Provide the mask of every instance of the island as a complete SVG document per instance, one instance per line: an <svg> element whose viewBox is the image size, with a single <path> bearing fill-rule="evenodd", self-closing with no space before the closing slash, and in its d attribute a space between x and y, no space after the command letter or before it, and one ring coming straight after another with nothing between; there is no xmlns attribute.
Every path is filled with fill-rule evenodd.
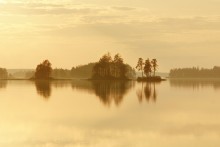
<svg viewBox="0 0 220 147"><path fill-rule="evenodd" d="M143 58L139 58L138 61L136 68L136 69L142 73L142 77L138 77L137 80L139 82L159 82L167 80L162 78L163 77L157 76L156 77L156 73L158 66L157 59L153 59L151 60L148 58L144 63L144 59Z"/></svg>

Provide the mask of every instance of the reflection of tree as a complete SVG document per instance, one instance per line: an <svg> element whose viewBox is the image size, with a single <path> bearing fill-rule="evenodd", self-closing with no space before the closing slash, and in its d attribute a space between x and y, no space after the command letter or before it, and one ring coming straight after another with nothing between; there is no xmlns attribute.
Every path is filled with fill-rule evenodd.
<svg viewBox="0 0 220 147"><path fill-rule="evenodd" d="M151 83L145 83L145 86L144 84L143 86L144 83L142 83L142 86L141 88L137 90L137 95L139 102L143 102L144 97L145 98L147 102L148 100L148 103L151 99L155 102L156 102L157 96L156 88L155 87L156 83L152 82L154 83L149 82Z"/></svg>
<svg viewBox="0 0 220 147"><path fill-rule="evenodd" d="M56 88L66 88L70 86L71 86L71 81L65 80L53 80L55 81L51 82L51 85Z"/></svg>
<svg viewBox="0 0 220 147"><path fill-rule="evenodd" d="M50 81L44 80L46 81L43 80L41 81L35 81L35 84L37 92L40 96L42 96L46 99L48 99L51 95L51 85Z"/></svg>
<svg viewBox="0 0 220 147"><path fill-rule="evenodd" d="M84 82L77 82L77 81L72 83L72 87L75 89L80 90L85 90L91 93L93 93L97 96L98 96L102 103L106 106L110 106L113 101L117 107L118 106L120 105L122 101L124 96L133 85L135 83L131 82L113 81L96 81L88 82L82 81Z"/></svg>
<svg viewBox="0 0 220 147"><path fill-rule="evenodd" d="M112 101L118 106L120 105L122 101L124 96L127 92L132 86L132 83L130 82L122 82L117 81L113 82L93 82L93 88L94 86L95 93L105 105L109 105L113 102Z"/></svg>
<svg viewBox="0 0 220 147"><path fill-rule="evenodd" d="M170 85L171 87L186 88L191 88L195 90L195 89L199 89L205 87L213 87L215 89L220 89L220 80L216 79L170 79L172 80L168 80L170 81Z"/></svg>
<svg viewBox="0 0 220 147"><path fill-rule="evenodd" d="M2 88L6 88L7 84L7 81L5 80L0 80L0 90Z"/></svg>

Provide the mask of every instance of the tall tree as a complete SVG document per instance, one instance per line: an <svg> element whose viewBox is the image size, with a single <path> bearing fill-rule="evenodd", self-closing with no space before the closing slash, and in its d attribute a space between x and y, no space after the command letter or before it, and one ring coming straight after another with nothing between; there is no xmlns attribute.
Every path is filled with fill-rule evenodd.
<svg viewBox="0 0 220 147"><path fill-rule="evenodd" d="M158 66L157 61L157 59L152 59L151 63L153 68L154 75L154 77Z"/></svg>
<svg viewBox="0 0 220 147"><path fill-rule="evenodd" d="M52 72L52 66L51 68L52 64L47 60L43 61L41 64L37 65L37 67L35 73L35 78L38 79L49 79Z"/></svg>
<svg viewBox="0 0 220 147"><path fill-rule="evenodd" d="M139 58L136 68L137 70L142 72L142 78L143 76L143 67L144 63L142 58Z"/></svg>
<svg viewBox="0 0 220 147"><path fill-rule="evenodd" d="M144 68L144 72L147 77L151 76L152 69L152 65L151 64L150 59L148 59L145 61Z"/></svg>
<svg viewBox="0 0 220 147"><path fill-rule="evenodd" d="M110 69L111 71L110 67L111 69L110 65L112 61L112 57L111 57L110 53L108 53L104 55L100 58L99 63L101 67L102 76L110 76Z"/></svg>
<svg viewBox="0 0 220 147"><path fill-rule="evenodd" d="M6 69L4 68L0 68L0 79L7 79L8 77L8 73Z"/></svg>
<svg viewBox="0 0 220 147"><path fill-rule="evenodd" d="M124 75L124 63L122 57L121 58L120 54L116 54L114 57L113 66L113 73L115 77L122 77L120 76Z"/></svg>

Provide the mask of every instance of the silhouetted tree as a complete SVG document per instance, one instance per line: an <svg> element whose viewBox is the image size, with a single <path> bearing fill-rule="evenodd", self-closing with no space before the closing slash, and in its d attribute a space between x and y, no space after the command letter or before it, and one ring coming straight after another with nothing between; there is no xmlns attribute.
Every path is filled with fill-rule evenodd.
<svg viewBox="0 0 220 147"><path fill-rule="evenodd" d="M100 58L99 62L96 63L93 69L93 79L123 79L127 78L126 76L129 70L128 65L124 64L123 58L118 54L115 55L113 61L109 53L107 54L106 54Z"/></svg>
<svg viewBox="0 0 220 147"><path fill-rule="evenodd" d="M139 58L136 68L137 70L142 72L142 79L143 77L143 70L144 62L142 58Z"/></svg>
<svg viewBox="0 0 220 147"><path fill-rule="evenodd" d="M145 62L144 67L144 72L147 77L151 76L152 68L152 67L151 63L149 59L148 58Z"/></svg>
<svg viewBox="0 0 220 147"><path fill-rule="evenodd" d="M114 59L113 64L114 62L113 69L113 75L116 77L120 77L122 73L121 68L122 67L124 63L123 64L123 60L119 54L116 54L114 57Z"/></svg>
<svg viewBox="0 0 220 147"><path fill-rule="evenodd" d="M35 78L38 79L49 79L52 71L52 67L50 66L52 66L50 62L47 60L43 61L42 63L37 66L35 73Z"/></svg>
<svg viewBox="0 0 220 147"><path fill-rule="evenodd" d="M154 77L158 66L157 61L157 59L152 59L152 61L151 62L154 74Z"/></svg>
<svg viewBox="0 0 220 147"><path fill-rule="evenodd" d="M8 73L6 69L4 68L0 68L0 79L7 79L8 77Z"/></svg>

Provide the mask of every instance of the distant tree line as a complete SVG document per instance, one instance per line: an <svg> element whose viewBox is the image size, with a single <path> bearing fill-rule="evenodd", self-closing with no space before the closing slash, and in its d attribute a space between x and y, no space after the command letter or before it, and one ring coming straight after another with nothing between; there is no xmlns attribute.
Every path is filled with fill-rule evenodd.
<svg viewBox="0 0 220 147"><path fill-rule="evenodd" d="M152 59L151 61L148 57L148 59L144 61L143 58L139 58L138 61L136 68L136 69L142 73L142 79L145 73L146 77L151 77L152 75L152 71L153 73L153 75L155 78L157 69L158 68L157 59Z"/></svg>
<svg viewBox="0 0 220 147"><path fill-rule="evenodd" d="M100 59L95 65L93 68L93 74L92 79L128 79L128 75L131 74L132 70L128 65L124 63L124 59L119 55L121 54L116 54L113 59L110 54L111 53L106 53L108 54L103 55Z"/></svg>
<svg viewBox="0 0 220 147"><path fill-rule="evenodd" d="M215 65L212 69L208 69L195 67L189 68L181 68L171 69L170 72L169 76L172 78L220 78L220 67L216 66Z"/></svg>
<svg viewBox="0 0 220 147"><path fill-rule="evenodd" d="M54 78L61 78L59 79L65 78L63 79L67 78L71 78L71 71L67 69L57 68L56 68L52 70L52 72L51 76Z"/></svg>
<svg viewBox="0 0 220 147"><path fill-rule="evenodd" d="M77 67L72 67L71 71L70 72L72 78L91 78L93 73L92 72L94 67L96 63L88 63L90 64L75 66Z"/></svg>
<svg viewBox="0 0 220 147"><path fill-rule="evenodd" d="M0 79L7 79L8 77L8 73L6 69L4 68L0 68Z"/></svg>
<svg viewBox="0 0 220 147"><path fill-rule="evenodd" d="M76 78L87 79L92 77L93 75L93 69L96 64L97 63L88 63L90 64L75 66L77 67L72 67L72 69L70 70L68 69L56 68L52 70L52 75L50 75L54 78L64 78L62 79ZM127 77L130 78L135 78L136 74L134 69L132 69L132 67L126 64L128 71L126 74Z"/></svg>

